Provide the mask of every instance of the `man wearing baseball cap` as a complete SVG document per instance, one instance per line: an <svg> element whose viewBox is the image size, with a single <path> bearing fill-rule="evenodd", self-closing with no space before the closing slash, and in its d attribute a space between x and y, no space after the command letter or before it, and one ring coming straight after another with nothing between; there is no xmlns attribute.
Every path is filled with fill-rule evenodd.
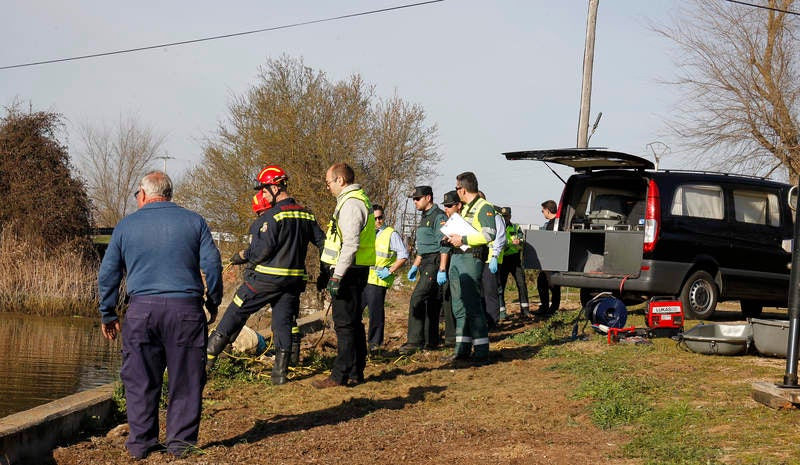
<svg viewBox="0 0 800 465"><path fill-rule="evenodd" d="M409 306L407 341L400 348L400 354L408 355L424 348L437 348L439 344L439 319L441 304L439 286L447 282L447 270L449 247L441 245L441 241L444 236L440 229L448 221L443 211L437 207L433 200L433 191L429 185L416 186L409 197L413 198L415 208L422 213L420 222L416 232L416 256L407 277L411 282L419 280L412 294Z"/></svg>

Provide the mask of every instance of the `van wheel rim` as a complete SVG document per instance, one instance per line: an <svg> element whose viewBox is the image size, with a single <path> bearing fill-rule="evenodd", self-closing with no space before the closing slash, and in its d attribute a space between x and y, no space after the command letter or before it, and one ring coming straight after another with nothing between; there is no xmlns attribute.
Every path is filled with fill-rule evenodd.
<svg viewBox="0 0 800 465"><path fill-rule="evenodd" d="M693 309L698 313L705 313L708 309L711 303L713 292L710 284L702 280L698 280L693 283L690 290L690 303Z"/></svg>

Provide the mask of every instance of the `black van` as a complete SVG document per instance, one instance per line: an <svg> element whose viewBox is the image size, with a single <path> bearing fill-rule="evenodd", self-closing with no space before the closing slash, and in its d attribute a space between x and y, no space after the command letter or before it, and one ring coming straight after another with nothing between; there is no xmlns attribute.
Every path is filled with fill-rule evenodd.
<svg viewBox="0 0 800 465"><path fill-rule="evenodd" d="M739 300L745 317L759 316L764 306L787 307L794 213L790 208L790 185L761 178L716 173L675 170L655 170L652 162L633 155L601 149L570 149L505 152L507 160L534 160L571 166L577 171L567 181L559 204L557 226L553 231L531 230L526 233L525 267L552 271L552 284L581 288L582 303L599 291L613 291L627 301L640 301L655 295L680 296L687 317L705 319L713 316L718 301Z"/></svg>

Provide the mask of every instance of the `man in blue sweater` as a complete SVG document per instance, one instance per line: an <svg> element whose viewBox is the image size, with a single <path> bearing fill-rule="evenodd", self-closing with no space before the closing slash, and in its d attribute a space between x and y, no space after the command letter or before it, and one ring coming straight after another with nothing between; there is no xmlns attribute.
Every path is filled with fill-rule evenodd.
<svg viewBox="0 0 800 465"><path fill-rule="evenodd" d="M204 301L213 321L222 297L221 262L219 251L213 242L208 225L202 217L171 202L173 182L162 171L151 171L144 176L135 195L139 209L121 220L115 228L100 267L98 276L102 330L105 339L114 340L122 329L122 350L123 360L120 374L126 390L127 415L130 431L126 446L131 456L140 460L159 447L158 409L165 367L169 372L169 387L165 446L168 453L181 457L197 443L201 413L202 392L206 381L205 354L207 339L207 323L203 308ZM120 325L116 309L121 303L118 289L124 276L129 302L124 326ZM205 272L205 291L201 271Z"/></svg>

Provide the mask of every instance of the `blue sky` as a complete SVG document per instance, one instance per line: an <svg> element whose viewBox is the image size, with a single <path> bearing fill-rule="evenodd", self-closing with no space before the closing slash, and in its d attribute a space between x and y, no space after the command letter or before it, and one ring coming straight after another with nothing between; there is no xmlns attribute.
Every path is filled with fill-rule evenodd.
<svg viewBox="0 0 800 465"><path fill-rule="evenodd" d="M588 0L446 0L439 3L354 18L201 43L77 61L14 69L0 70L0 104L8 105L16 98L32 103L34 109L61 112L69 123L71 152L81 151L76 125L85 122L95 125L112 124L122 115L133 115L167 135L168 171L177 175L201 160L203 138L213 135L219 121L226 120L228 103L255 83L259 65L283 54L303 58L306 65L324 72L334 81L358 72L384 98L396 93L403 99L424 106L430 123L438 123L441 160L433 185L437 202L454 184L456 173L473 170L491 202L512 208L516 223L542 223L539 204L548 198L559 199L562 183L540 162L507 162L500 154L505 151L575 146ZM399 0L281 1L213 1L129 2L32 0L12 3L12 13L0 16L0 66L132 48L303 22L413 3ZM677 97L675 88L659 83L672 77L671 44L650 31L648 22L665 23L681 0L599 0L591 120L600 112L604 114L590 143L652 158L646 144L659 140L668 144L673 153L680 153L680 143L668 137L664 121ZM666 158L661 166L678 167L679 160ZM555 169L565 178L572 170L564 167Z"/></svg>

